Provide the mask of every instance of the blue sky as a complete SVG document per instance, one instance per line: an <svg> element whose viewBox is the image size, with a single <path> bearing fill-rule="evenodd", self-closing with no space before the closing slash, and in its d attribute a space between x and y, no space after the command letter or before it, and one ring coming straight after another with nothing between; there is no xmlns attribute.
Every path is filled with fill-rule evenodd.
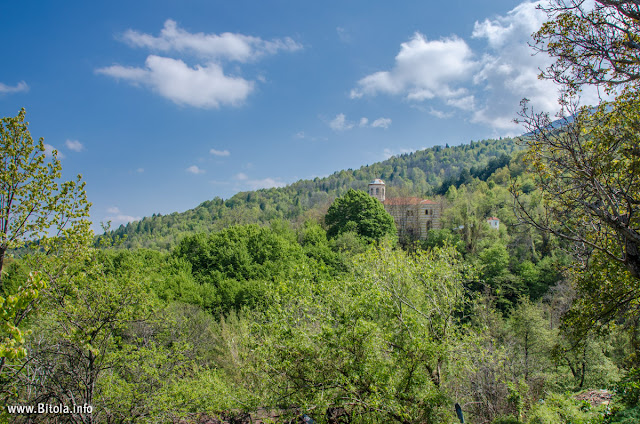
<svg viewBox="0 0 640 424"><path fill-rule="evenodd" d="M80 172L86 181L95 229L100 221L111 220L113 226L156 213L182 212L216 196L227 198L239 191L277 186L383 160L392 155L437 145L456 145L485 138L519 134L513 122L520 98L527 96L537 109L554 110L557 91L551 82L537 80L538 68L549 63L549 59L533 53L526 43L545 18L532 3L502 0L429 2L313 1L200 1L155 0L130 2L114 1L4 2L0 16L0 35L4 44L0 74L0 116L14 116L25 106L32 135L59 151L67 180Z"/></svg>

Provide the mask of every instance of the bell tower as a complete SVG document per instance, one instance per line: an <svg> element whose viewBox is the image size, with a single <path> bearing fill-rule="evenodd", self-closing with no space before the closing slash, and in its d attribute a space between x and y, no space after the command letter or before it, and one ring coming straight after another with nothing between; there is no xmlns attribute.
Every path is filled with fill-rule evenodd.
<svg viewBox="0 0 640 424"><path fill-rule="evenodd" d="M375 179L368 184L368 193L373 197L377 198L381 202L385 202L385 182L380 179Z"/></svg>

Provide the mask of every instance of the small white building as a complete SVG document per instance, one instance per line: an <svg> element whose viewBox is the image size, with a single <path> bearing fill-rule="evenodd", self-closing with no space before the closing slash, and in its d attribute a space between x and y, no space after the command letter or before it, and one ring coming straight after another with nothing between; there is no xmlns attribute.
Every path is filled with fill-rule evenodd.
<svg viewBox="0 0 640 424"><path fill-rule="evenodd" d="M494 229L499 230L499 228L500 220L496 217L489 217L488 219L487 217L487 222L490 226L490 227Z"/></svg>

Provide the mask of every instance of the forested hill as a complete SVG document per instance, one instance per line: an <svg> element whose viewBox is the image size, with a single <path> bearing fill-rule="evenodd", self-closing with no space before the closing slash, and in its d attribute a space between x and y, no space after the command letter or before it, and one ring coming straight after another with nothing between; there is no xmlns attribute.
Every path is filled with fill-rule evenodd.
<svg viewBox="0 0 640 424"><path fill-rule="evenodd" d="M331 202L351 188L365 191L369 181L375 178L381 178L387 183L387 197L410 195L427 196L444 193L450 184L458 185L473 177L484 179L496 169L507 164L512 155L519 147L512 138L480 141L453 147L438 146L415 152L392 157L387 160L353 170L341 170L327 177L310 180L301 180L285 187L241 192L226 200L217 197L204 202L195 208L181 213L176 212L169 215L156 214L122 226L108 233L107 237L127 236L121 246L128 248L145 247L162 250L169 249L187 233L216 231L234 224L266 222L276 219L299 220L319 215L324 212Z"/></svg>

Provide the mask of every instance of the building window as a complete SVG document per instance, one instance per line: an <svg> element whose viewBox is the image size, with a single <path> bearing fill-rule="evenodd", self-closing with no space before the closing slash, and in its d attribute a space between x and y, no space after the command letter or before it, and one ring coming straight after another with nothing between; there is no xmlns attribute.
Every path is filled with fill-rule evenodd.
<svg viewBox="0 0 640 424"><path fill-rule="evenodd" d="M379 193L379 188L374 189L376 190L376 195L380 194Z"/></svg>
<svg viewBox="0 0 640 424"><path fill-rule="evenodd" d="M429 209L426 209L425 211L425 215L429 215Z"/></svg>
<svg viewBox="0 0 640 424"><path fill-rule="evenodd" d="M427 221L426 226L426 230L427 232L431 230L432 228L432 223L429 219L429 221Z"/></svg>

